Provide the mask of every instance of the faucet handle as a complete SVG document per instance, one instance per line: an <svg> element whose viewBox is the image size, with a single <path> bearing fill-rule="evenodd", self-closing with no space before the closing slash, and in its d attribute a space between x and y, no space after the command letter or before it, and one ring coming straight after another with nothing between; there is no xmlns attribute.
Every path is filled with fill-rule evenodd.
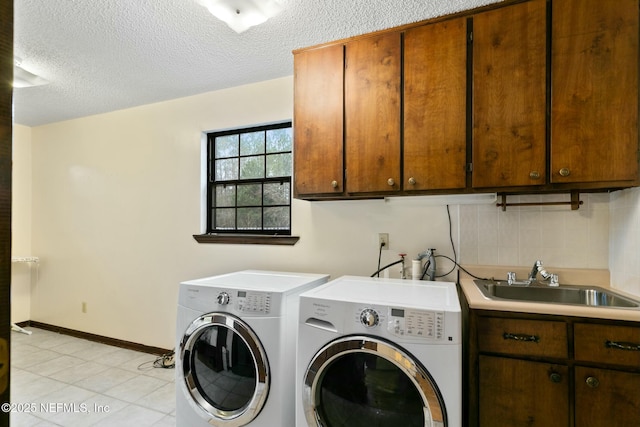
<svg viewBox="0 0 640 427"><path fill-rule="evenodd" d="M516 282L516 272L509 271L508 273L507 271L507 281L509 285L511 285Z"/></svg>
<svg viewBox="0 0 640 427"><path fill-rule="evenodd" d="M552 274L549 276L551 276L549 284L549 286L553 286L555 287L559 286L559 278L557 274Z"/></svg>

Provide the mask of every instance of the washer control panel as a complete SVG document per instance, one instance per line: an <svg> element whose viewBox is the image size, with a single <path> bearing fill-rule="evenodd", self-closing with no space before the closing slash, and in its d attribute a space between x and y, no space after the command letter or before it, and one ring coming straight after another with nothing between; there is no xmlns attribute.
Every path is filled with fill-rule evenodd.
<svg viewBox="0 0 640 427"><path fill-rule="evenodd" d="M389 308L389 312L388 331L394 335L440 340L444 339L444 312L438 311L427 311L411 309L407 309Z"/></svg>
<svg viewBox="0 0 640 427"><path fill-rule="evenodd" d="M250 313L269 314L271 309L271 293L266 292L248 291L238 290L235 302L236 309L241 312Z"/></svg>
<svg viewBox="0 0 640 427"><path fill-rule="evenodd" d="M386 332L393 336L407 338L411 338L435 340L445 340L445 313L442 311L432 311L402 308L361 306L356 309L355 316L355 321L363 326L368 330L374 331L379 327L386 328Z"/></svg>

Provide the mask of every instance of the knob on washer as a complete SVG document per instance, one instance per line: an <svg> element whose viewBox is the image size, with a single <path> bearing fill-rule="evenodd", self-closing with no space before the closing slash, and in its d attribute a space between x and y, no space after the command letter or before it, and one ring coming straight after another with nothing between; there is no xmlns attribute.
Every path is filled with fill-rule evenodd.
<svg viewBox="0 0 640 427"><path fill-rule="evenodd" d="M217 296L217 300L218 304L223 305L227 305L230 301L230 297L228 293L226 292L222 292Z"/></svg>
<svg viewBox="0 0 640 427"><path fill-rule="evenodd" d="M361 312L360 316L360 320L363 325L367 327L373 327L379 324L379 317L377 312L373 309L366 309Z"/></svg>

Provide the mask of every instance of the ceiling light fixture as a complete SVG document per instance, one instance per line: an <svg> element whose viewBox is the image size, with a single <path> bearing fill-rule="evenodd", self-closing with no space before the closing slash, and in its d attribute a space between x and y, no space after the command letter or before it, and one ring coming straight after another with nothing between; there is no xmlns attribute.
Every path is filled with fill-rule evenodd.
<svg viewBox="0 0 640 427"><path fill-rule="evenodd" d="M14 57L13 84L13 88L20 88L36 86L47 84L50 82L45 79L22 68L22 61L19 57Z"/></svg>
<svg viewBox="0 0 640 427"><path fill-rule="evenodd" d="M241 33L253 26L261 24L270 18L278 14L282 9L281 5L275 0L197 0L201 5L205 7L216 17L227 24L229 27L238 33Z"/></svg>

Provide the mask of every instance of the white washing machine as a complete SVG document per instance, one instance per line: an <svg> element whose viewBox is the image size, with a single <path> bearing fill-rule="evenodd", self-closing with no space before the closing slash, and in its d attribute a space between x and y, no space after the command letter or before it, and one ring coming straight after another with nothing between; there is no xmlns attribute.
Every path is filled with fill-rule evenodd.
<svg viewBox="0 0 640 427"><path fill-rule="evenodd" d="M416 426L461 427L462 412L461 311L455 283L344 276L300 295L300 306L296 379L296 427Z"/></svg>
<svg viewBox="0 0 640 427"><path fill-rule="evenodd" d="M292 426L294 422L295 343L297 328L297 318L300 293L327 282L329 275L249 270L180 283L177 317L176 360L176 424L181 427L229 427L242 426L259 427Z"/></svg>

